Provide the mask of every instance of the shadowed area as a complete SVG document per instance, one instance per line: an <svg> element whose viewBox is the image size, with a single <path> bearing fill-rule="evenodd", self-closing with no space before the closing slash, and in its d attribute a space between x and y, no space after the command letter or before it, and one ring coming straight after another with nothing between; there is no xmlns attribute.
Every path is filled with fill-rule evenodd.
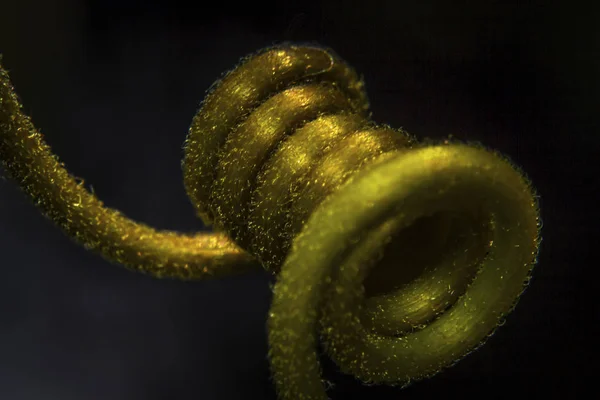
<svg viewBox="0 0 600 400"><path fill-rule="evenodd" d="M489 240L488 228L480 217L462 215L448 211L436 213L430 216L421 217L409 226L395 233L384 249L382 258L371 270L364 283L366 297L373 297L390 293L416 280L434 269L458 251L468 251L472 253L472 266L476 266L483 258L487 251ZM460 273L465 273L465 283L475 270L467 265L467 271L459 267ZM456 289L464 290L464 287Z"/></svg>

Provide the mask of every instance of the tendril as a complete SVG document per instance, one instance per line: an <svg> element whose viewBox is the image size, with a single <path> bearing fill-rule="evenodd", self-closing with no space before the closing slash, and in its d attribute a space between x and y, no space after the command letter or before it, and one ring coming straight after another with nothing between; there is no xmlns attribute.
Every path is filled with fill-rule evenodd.
<svg viewBox="0 0 600 400"><path fill-rule="evenodd" d="M14 179L34 203L71 238L113 262L154 276L190 279L225 276L262 266L278 276L268 320L271 368L280 399L327 399L316 351L319 342L342 371L369 383L401 385L438 373L481 345L512 309L526 285L537 258L540 222L535 192L524 174L501 155L482 147L458 143L423 144L403 131L370 122L364 84L353 70L328 48L284 45L270 48L248 57L213 86L193 120L185 144L183 167L185 188L200 218L215 231L193 235L155 230L105 206L63 167L22 109L5 70L0 67L0 159L8 175Z"/></svg>

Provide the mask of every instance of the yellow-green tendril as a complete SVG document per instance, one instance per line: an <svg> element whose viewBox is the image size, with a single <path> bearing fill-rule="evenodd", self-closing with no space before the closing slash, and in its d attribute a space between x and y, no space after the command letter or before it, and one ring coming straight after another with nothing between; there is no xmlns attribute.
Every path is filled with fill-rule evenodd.
<svg viewBox="0 0 600 400"><path fill-rule="evenodd" d="M515 304L526 284L537 255L539 240L539 213L533 189L522 173L503 157L482 147L456 143L420 144L405 132L370 122L364 85L353 70L329 50L317 47L277 46L248 57L216 83L193 120L186 142L183 166L185 188L201 219L216 226L218 233L188 236L172 232L158 232L105 207L62 167L21 109L4 70L0 70L0 157L6 169L38 206L69 235L112 261L161 277L197 278L226 275L255 267L259 260L267 270L278 274L269 322L270 361L278 395L284 400L328 399L320 375L316 347L319 341L341 370L365 382L403 385L433 374L459 360L485 341Z"/></svg>
<svg viewBox="0 0 600 400"><path fill-rule="evenodd" d="M16 181L35 204L69 236L87 248L98 252L108 260L154 276L187 279L201 279L206 277L223 276L258 267L258 263L247 253L240 249L223 233L202 233L188 235L167 231L158 231L146 225L132 221L118 211L108 208L71 175L67 171L50 149L32 123L29 117L22 113L21 106L13 89L6 71L0 65L0 160L7 174Z"/></svg>

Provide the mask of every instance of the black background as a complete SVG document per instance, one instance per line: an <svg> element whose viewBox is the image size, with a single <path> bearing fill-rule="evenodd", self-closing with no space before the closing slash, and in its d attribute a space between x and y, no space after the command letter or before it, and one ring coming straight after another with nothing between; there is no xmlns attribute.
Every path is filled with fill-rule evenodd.
<svg viewBox="0 0 600 400"><path fill-rule="evenodd" d="M599 9L580 7L574 2L424 1L255 1L237 7L235 2L198 2L194 7L178 1L90 0L3 1L0 6L0 51L25 108L59 157L109 205L136 219L160 228L188 231L202 229L184 192L181 172L182 146L189 123L210 84L245 55L280 41L319 43L331 47L364 75L375 121L401 127L422 138L442 139L449 136L483 143L508 155L527 172L541 195L544 243L531 285L504 326L481 349L440 375L405 389L361 386L350 378L337 376L332 398L427 399L436 397L497 398L514 397L578 398L593 389L597 371L599 318L592 242L599 217L597 168L600 145L596 116L600 98L600 29L595 27ZM154 280L116 267L72 243L38 213L11 181L0 180L0 398L8 400L85 399L137 400L190 399L276 399L268 369L265 321L270 301L269 279L263 274L199 283Z"/></svg>

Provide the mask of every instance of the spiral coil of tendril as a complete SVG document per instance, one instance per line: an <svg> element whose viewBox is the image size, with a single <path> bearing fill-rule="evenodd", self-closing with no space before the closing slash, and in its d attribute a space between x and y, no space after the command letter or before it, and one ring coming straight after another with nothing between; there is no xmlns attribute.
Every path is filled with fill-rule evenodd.
<svg viewBox="0 0 600 400"><path fill-rule="evenodd" d="M215 233L191 235L156 230L130 220L117 211L105 207L64 169L22 110L5 71L0 68L0 156L6 170L43 211L74 239L114 262L157 276L196 279L239 272L261 265L278 274L269 319L270 360L277 390L281 399L326 399L316 349L318 341L342 371L370 383L405 384L432 374L453 363L481 344L514 306L535 263L539 241L539 214L533 189L523 174L501 156L482 148L458 143L423 146L404 132L370 122L365 88L355 72L329 50L315 47L282 46L266 49L245 59L214 86L193 121L186 142L183 166L186 191L204 222L215 226Z"/></svg>

